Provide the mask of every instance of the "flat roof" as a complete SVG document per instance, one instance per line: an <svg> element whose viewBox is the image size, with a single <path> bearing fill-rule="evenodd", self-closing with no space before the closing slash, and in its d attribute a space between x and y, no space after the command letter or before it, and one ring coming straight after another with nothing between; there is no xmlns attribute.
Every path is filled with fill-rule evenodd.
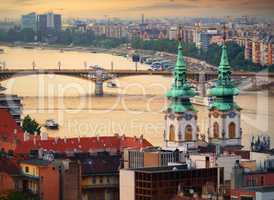
<svg viewBox="0 0 274 200"><path fill-rule="evenodd" d="M214 168L205 168L193 169L195 168L188 169L187 164L181 164L183 165L178 165L163 167L154 167L142 168L132 169L128 169L126 170L131 170L136 172L149 173L160 173L180 171L191 171L195 170L210 169L215 169L218 167Z"/></svg>
<svg viewBox="0 0 274 200"><path fill-rule="evenodd" d="M28 160L24 160L20 162L23 164L27 164L41 166L46 166L50 164L51 164L51 162L46 160L36 159L32 159Z"/></svg>
<svg viewBox="0 0 274 200"><path fill-rule="evenodd" d="M274 186L264 186L260 187L250 187L244 188L245 191L249 191L260 192L274 192Z"/></svg>

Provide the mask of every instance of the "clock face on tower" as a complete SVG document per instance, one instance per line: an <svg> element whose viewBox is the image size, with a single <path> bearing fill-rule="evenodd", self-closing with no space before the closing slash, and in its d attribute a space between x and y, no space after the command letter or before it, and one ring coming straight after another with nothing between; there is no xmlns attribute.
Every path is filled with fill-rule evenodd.
<svg viewBox="0 0 274 200"><path fill-rule="evenodd" d="M234 118L236 115L237 114L233 111L230 111L228 114L229 118Z"/></svg>
<svg viewBox="0 0 274 200"><path fill-rule="evenodd" d="M187 121L191 120L193 117L193 115L191 114L184 113L183 118Z"/></svg>

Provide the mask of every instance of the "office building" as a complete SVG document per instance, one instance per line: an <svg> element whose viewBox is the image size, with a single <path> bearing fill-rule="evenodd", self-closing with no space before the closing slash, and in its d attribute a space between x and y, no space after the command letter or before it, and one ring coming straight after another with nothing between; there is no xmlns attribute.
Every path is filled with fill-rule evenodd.
<svg viewBox="0 0 274 200"><path fill-rule="evenodd" d="M52 31L60 31L62 27L62 22L61 15L59 14L55 14L51 12L48 13L39 15L38 16L38 31L44 33Z"/></svg>
<svg viewBox="0 0 274 200"><path fill-rule="evenodd" d="M213 197L219 196L218 191L219 186L223 183L223 169L221 168L190 169L185 165L173 165L175 166L161 167L156 167L136 169L120 169L120 200L149 200L170 199L174 197L178 192L182 192L185 196L192 197L195 195L202 197L210 195Z"/></svg>
<svg viewBox="0 0 274 200"><path fill-rule="evenodd" d="M37 29L37 17L36 13L32 12L34 13L31 13L24 15L21 16L21 29L32 29L34 31L38 30Z"/></svg>

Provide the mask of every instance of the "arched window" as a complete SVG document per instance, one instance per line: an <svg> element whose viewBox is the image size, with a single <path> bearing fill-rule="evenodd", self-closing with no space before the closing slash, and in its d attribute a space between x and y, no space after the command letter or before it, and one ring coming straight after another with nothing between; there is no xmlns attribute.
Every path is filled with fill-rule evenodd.
<svg viewBox="0 0 274 200"><path fill-rule="evenodd" d="M219 138L219 124L216 122L214 122L213 127L213 137L215 138Z"/></svg>
<svg viewBox="0 0 274 200"><path fill-rule="evenodd" d="M175 129L173 125L170 125L169 132L169 141L175 141Z"/></svg>
<svg viewBox="0 0 274 200"><path fill-rule="evenodd" d="M228 130L229 128L229 138L236 138L236 126L234 122L231 122L229 125Z"/></svg>
<svg viewBox="0 0 274 200"><path fill-rule="evenodd" d="M192 141L193 137L192 139L192 126L191 125L187 125L185 129L185 140L188 141Z"/></svg>

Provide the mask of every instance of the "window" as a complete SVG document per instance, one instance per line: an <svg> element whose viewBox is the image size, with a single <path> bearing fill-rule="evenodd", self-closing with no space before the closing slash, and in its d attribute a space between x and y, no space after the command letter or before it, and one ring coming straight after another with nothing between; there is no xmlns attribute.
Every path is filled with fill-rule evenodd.
<svg viewBox="0 0 274 200"><path fill-rule="evenodd" d="M261 186L265 185L264 184L264 176L261 176Z"/></svg>
<svg viewBox="0 0 274 200"><path fill-rule="evenodd" d="M234 138L236 137L236 126L234 122L231 122L229 125L229 138L233 139Z"/></svg>
<svg viewBox="0 0 274 200"><path fill-rule="evenodd" d="M213 137L215 138L219 138L219 124L216 122L214 122L213 127Z"/></svg>
<svg viewBox="0 0 274 200"><path fill-rule="evenodd" d="M185 140L188 141L192 141L193 137L192 139L192 126L191 125L187 125L185 129Z"/></svg>
<svg viewBox="0 0 274 200"><path fill-rule="evenodd" d="M25 168L25 172L28 173L29 173L29 167L27 165Z"/></svg>
<svg viewBox="0 0 274 200"><path fill-rule="evenodd" d="M96 177L92 177L92 180L93 184L96 184Z"/></svg>
<svg viewBox="0 0 274 200"><path fill-rule="evenodd" d="M169 132L169 141L175 141L175 129L173 125L170 125Z"/></svg>

